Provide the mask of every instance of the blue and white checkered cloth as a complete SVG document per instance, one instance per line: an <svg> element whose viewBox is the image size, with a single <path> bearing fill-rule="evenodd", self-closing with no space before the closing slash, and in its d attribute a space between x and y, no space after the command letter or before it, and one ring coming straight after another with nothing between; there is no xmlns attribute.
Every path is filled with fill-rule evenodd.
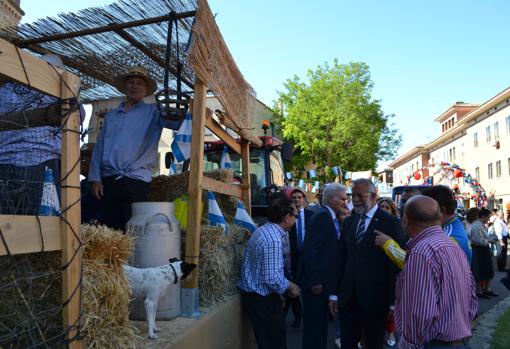
<svg viewBox="0 0 510 349"><path fill-rule="evenodd" d="M279 225L272 223L267 223L256 229L246 246L243 258L240 280L237 285L241 290L248 292L254 292L260 295L265 296L275 293L282 295L288 288L289 282L284 275L284 257L283 243L286 233Z"/></svg>

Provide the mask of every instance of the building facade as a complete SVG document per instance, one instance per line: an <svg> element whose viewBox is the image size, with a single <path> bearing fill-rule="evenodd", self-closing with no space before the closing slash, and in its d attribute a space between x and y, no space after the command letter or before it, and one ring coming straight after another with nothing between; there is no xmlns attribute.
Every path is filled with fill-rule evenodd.
<svg viewBox="0 0 510 349"><path fill-rule="evenodd" d="M469 174L483 187L488 198L488 207L501 208L510 202L510 87L480 105L458 102L434 120L440 125L441 135L430 143L416 147L392 162L389 166L393 168L395 185L422 184L424 179L431 176L434 184L444 184L458 190L459 193L465 193L464 197L466 206L473 205L473 201L468 199L474 194L472 183L467 180L465 176L459 177L454 176L452 171L445 173L441 164L446 164L463 169L465 174Z"/></svg>
<svg viewBox="0 0 510 349"><path fill-rule="evenodd" d="M25 13L21 10L20 5L20 0L0 0L0 28L3 28L13 26L17 26L19 23L22 17Z"/></svg>

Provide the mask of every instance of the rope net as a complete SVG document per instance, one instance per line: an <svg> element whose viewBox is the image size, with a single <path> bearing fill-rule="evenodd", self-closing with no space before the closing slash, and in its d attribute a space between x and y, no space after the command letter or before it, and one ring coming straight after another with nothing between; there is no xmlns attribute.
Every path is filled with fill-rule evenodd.
<svg viewBox="0 0 510 349"><path fill-rule="evenodd" d="M66 348L70 340L67 335L76 329L79 337L79 322L68 327L63 324L63 309L70 300L63 300L62 291L62 274L71 262L63 263L61 251L51 252L45 251L41 224L39 216L60 215L71 207L61 207L60 192L63 180L67 178L68 174L61 175L61 158L62 132L68 131L67 126L71 113L78 110L77 96L66 100L45 94L32 88L1 77L0 82L0 215L24 215L33 216L38 223L41 240L41 251L36 253L13 255L0 225L0 244L7 255L0 256L0 348ZM81 242L72 253L72 259L80 258ZM81 276L80 281L71 294L70 299L81 287ZM62 82L63 70L55 69ZM73 170L79 163L79 158L72 165ZM65 218L61 216L63 223L68 224ZM74 236L78 237L77 232L73 230Z"/></svg>

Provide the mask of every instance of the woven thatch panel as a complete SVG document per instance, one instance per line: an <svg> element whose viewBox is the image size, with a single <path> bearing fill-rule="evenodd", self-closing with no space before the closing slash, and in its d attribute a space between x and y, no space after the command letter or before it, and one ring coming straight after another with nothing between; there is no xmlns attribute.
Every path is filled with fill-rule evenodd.
<svg viewBox="0 0 510 349"><path fill-rule="evenodd" d="M198 0L199 6L193 28L192 43L187 56L187 61L201 80L206 82L208 87L213 91L226 111L224 119L225 124L243 137L260 146L262 142L251 132L254 128L251 118L255 107L255 93L251 86L247 83L237 66L221 34L206 0Z"/></svg>
<svg viewBox="0 0 510 349"><path fill-rule="evenodd" d="M251 120L255 106L255 94L251 86L245 81L225 43L206 0L173 0L121 0L108 6L87 8L76 13L61 14L57 17L40 19L35 22L1 30L0 36L37 54L53 53L59 55L68 69L80 77L82 81L81 99L86 101L103 99L121 95L115 87L114 77L125 72L129 66L140 65L145 67L158 84L159 89L163 88L164 69L161 65L165 58L167 39L168 21L124 29L124 33L110 31L71 38L28 44L20 41L106 27L110 25L166 16L171 12L184 13L197 10L195 24L192 17L179 19L180 62L188 62L183 69L183 80L191 91L196 74L204 81L221 102L225 112L221 116L224 123L243 137L260 146L260 140L251 132L254 128ZM127 40L128 36L152 53L155 57L151 58ZM173 54L171 65L174 71L177 65L175 33L172 40L173 46ZM190 40L189 52L185 51ZM171 83L175 87L175 78Z"/></svg>

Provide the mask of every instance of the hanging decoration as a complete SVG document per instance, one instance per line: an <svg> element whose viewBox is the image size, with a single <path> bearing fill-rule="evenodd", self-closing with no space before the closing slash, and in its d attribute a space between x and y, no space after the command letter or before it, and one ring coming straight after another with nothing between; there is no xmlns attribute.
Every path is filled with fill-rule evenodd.
<svg viewBox="0 0 510 349"><path fill-rule="evenodd" d="M407 182L403 185L409 185L413 177L416 180L420 180L422 176L419 174L424 172L423 171L428 170L433 173L432 175L424 179L423 184L428 185L432 185L432 181L433 175L439 176L439 183L445 180L457 180L462 182L462 177L464 183L468 185L472 192L461 192L458 184L453 184L454 193L457 200L474 200L479 208L487 205L487 195L484 189L480 184L477 178L473 177L462 168L455 164L446 162L441 162L438 164L430 164L419 169L409 176L407 178Z"/></svg>

